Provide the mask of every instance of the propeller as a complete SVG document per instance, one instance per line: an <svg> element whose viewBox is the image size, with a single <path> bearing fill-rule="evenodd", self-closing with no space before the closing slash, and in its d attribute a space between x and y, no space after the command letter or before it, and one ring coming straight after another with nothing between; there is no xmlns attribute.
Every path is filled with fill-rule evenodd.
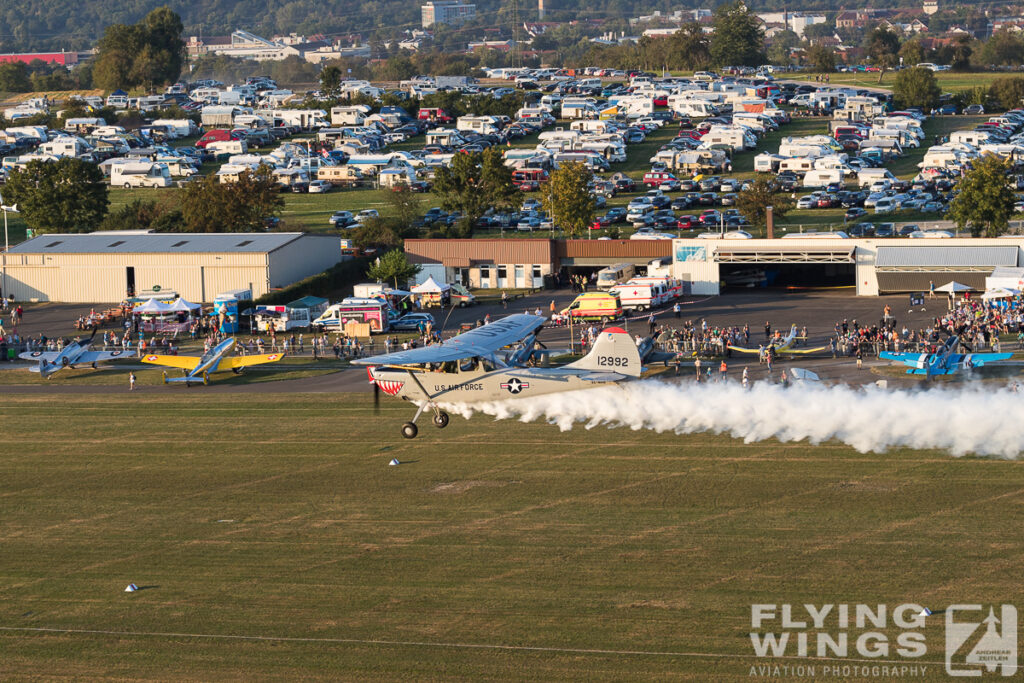
<svg viewBox="0 0 1024 683"><path fill-rule="evenodd" d="M380 405L380 386L375 382L373 383L374 391L374 413L379 415Z"/></svg>

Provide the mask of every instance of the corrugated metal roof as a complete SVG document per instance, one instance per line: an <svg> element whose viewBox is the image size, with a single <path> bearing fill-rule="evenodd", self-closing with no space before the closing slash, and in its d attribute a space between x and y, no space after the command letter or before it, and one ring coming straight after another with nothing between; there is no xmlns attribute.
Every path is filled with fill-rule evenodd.
<svg viewBox="0 0 1024 683"><path fill-rule="evenodd" d="M10 254L104 253L200 253L271 252L303 236L303 233L179 233L119 234L115 232L85 234L48 234L33 238L11 248Z"/></svg>
<svg viewBox="0 0 1024 683"><path fill-rule="evenodd" d="M940 271L931 272L925 271L885 271L876 273L879 291L883 293L908 292L928 292L931 283L940 284ZM948 274L950 279L969 286L976 291L985 291L986 272L957 272Z"/></svg>
<svg viewBox="0 0 1024 683"><path fill-rule="evenodd" d="M1017 266L1018 246L1012 246L927 246L920 247L902 246L879 246L875 263L876 267L923 266Z"/></svg>
<svg viewBox="0 0 1024 683"><path fill-rule="evenodd" d="M672 256L672 240L665 239L653 240L597 240L575 239L573 240L560 240L555 243L555 251L559 258L579 259L594 258L616 258L620 257L626 260L633 258L654 259Z"/></svg>
<svg viewBox="0 0 1024 683"><path fill-rule="evenodd" d="M528 239L510 238L508 239L410 239L405 241L406 253L434 261L443 263L450 267L466 267L470 261L499 264L553 264L553 252L552 241L548 239Z"/></svg>

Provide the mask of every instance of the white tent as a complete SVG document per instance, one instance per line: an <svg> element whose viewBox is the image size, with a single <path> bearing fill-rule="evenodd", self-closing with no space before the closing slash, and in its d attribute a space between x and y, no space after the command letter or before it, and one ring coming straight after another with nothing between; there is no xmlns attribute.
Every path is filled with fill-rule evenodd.
<svg viewBox="0 0 1024 683"><path fill-rule="evenodd" d="M1016 267L996 267L991 276L986 277L985 284L987 290L993 290L1001 288L1012 290L1024 290L1024 268Z"/></svg>
<svg viewBox="0 0 1024 683"><path fill-rule="evenodd" d="M936 292L950 293L954 294L967 291L970 291L974 288L955 281L952 281L942 286L936 288Z"/></svg>
<svg viewBox="0 0 1024 683"><path fill-rule="evenodd" d="M1016 291L1004 288L996 288L985 292L982 296L983 300L989 300L1005 298L1010 298L1016 295Z"/></svg>
<svg viewBox="0 0 1024 683"><path fill-rule="evenodd" d="M443 293L450 290L450 285L446 284L439 284L431 275L423 283L412 288L412 293L416 294L439 293Z"/></svg>
<svg viewBox="0 0 1024 683"><path fill-rule="evenodd" d="M171 309L170 310L174 312L189 312L201 308L201 304L192 303L180 297L170 304Z"/></svg>
<svg viewBox="0 0 1024 683"><path fill-rule="evenodd" d="M159 302L156 298L151 298L146 303L136 307L133 311L134 314L163 314L172 313L176 311L172 304L167 304Z"/></svg>

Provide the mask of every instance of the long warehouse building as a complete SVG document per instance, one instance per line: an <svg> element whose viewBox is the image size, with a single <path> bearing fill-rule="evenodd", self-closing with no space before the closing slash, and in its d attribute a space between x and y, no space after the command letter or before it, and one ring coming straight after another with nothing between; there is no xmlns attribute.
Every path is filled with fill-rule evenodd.
<svg viewBox="0 0 1024 683"><path fill-rule="evenodd" d="M47 234L30 239L10 249L3 261L4 296L12 295L19 302L116 303L125 299L128 294L153 289L172 290L191 301L210 302L221 292L248 288L256 298L325 270L342 260L341 244L338 237L289 232L271 233L160 233L127 231L114 231L85 234Z"/></svg>

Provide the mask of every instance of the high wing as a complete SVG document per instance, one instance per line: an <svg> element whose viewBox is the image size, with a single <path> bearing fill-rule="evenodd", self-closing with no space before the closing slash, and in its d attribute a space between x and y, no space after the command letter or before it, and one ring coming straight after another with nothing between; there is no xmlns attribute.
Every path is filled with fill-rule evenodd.
<svg viewBox="0 0 1024 683"><path fill-rule="evenodd" d="M966 354L964 357L965 361L973 367L981 367L989 362L1008 360L1012 357L1013 353L975 353L973 354Z"/></svg>
<svg viewBox="0 0 1024 683"><path fill-rule="evenodd" d="M816 348L798 349L789 348L777 349L777 353L796 354L805 354L823 351L830 347L814 347Z"/></svg>
<svg viewBox="0 0 1024 683"><path fill-rule="evenodd" d="M243 356L234 356L221 359L217 366L217 370L223 370L232 369L267 363L279 361L286 355L282 353L271 354Z"/></svg>
<svg viewBox="0 0 1024 683"><path fill-rule="evenodd" d="M80 354L73 360L76 364L100 362L128 356L131 354L127 351L119 350L113 351L87 351Z"/></svg>
<svg viewBox="0 0 1024 683"><path fill-rule="evenodd" d="M31 352L24 352L18 355L19 358L34 361L45 360L52 363L60 354L59 352L49 352L33 351Z"/></svg>
<svg viewBox="0 0 1024 683"><path fill-rule="evenodd" d="M356 365L385 366L397 366L454 361L477 356L489 357L505 346L519 341L540 328L546 321L545 317L526 314L515 314L458 335L440 344L350 361Z"/></svg>
<svg viewBox="0 0 1024 683"><path fill-rule="evenodd" d="M197 366L200 360L200 357L190 356L152 355L147 355L142 357L142 362L164 366L191 370Z"/></svg>
<svg viewBox="0 0 1024 683"><path fill-rule="evenodd" d="M728 346L731 351L742 353L760 353L763 349L751 348L740 347L734 346Z"/></svg>
<svg viewBox="0 0 1024 683"><path fill-rule="evenodd" d="M883 351L879 353L879 358L901 362L910 367L919 368L923 368L924 361L928 354Z"/></svg>

